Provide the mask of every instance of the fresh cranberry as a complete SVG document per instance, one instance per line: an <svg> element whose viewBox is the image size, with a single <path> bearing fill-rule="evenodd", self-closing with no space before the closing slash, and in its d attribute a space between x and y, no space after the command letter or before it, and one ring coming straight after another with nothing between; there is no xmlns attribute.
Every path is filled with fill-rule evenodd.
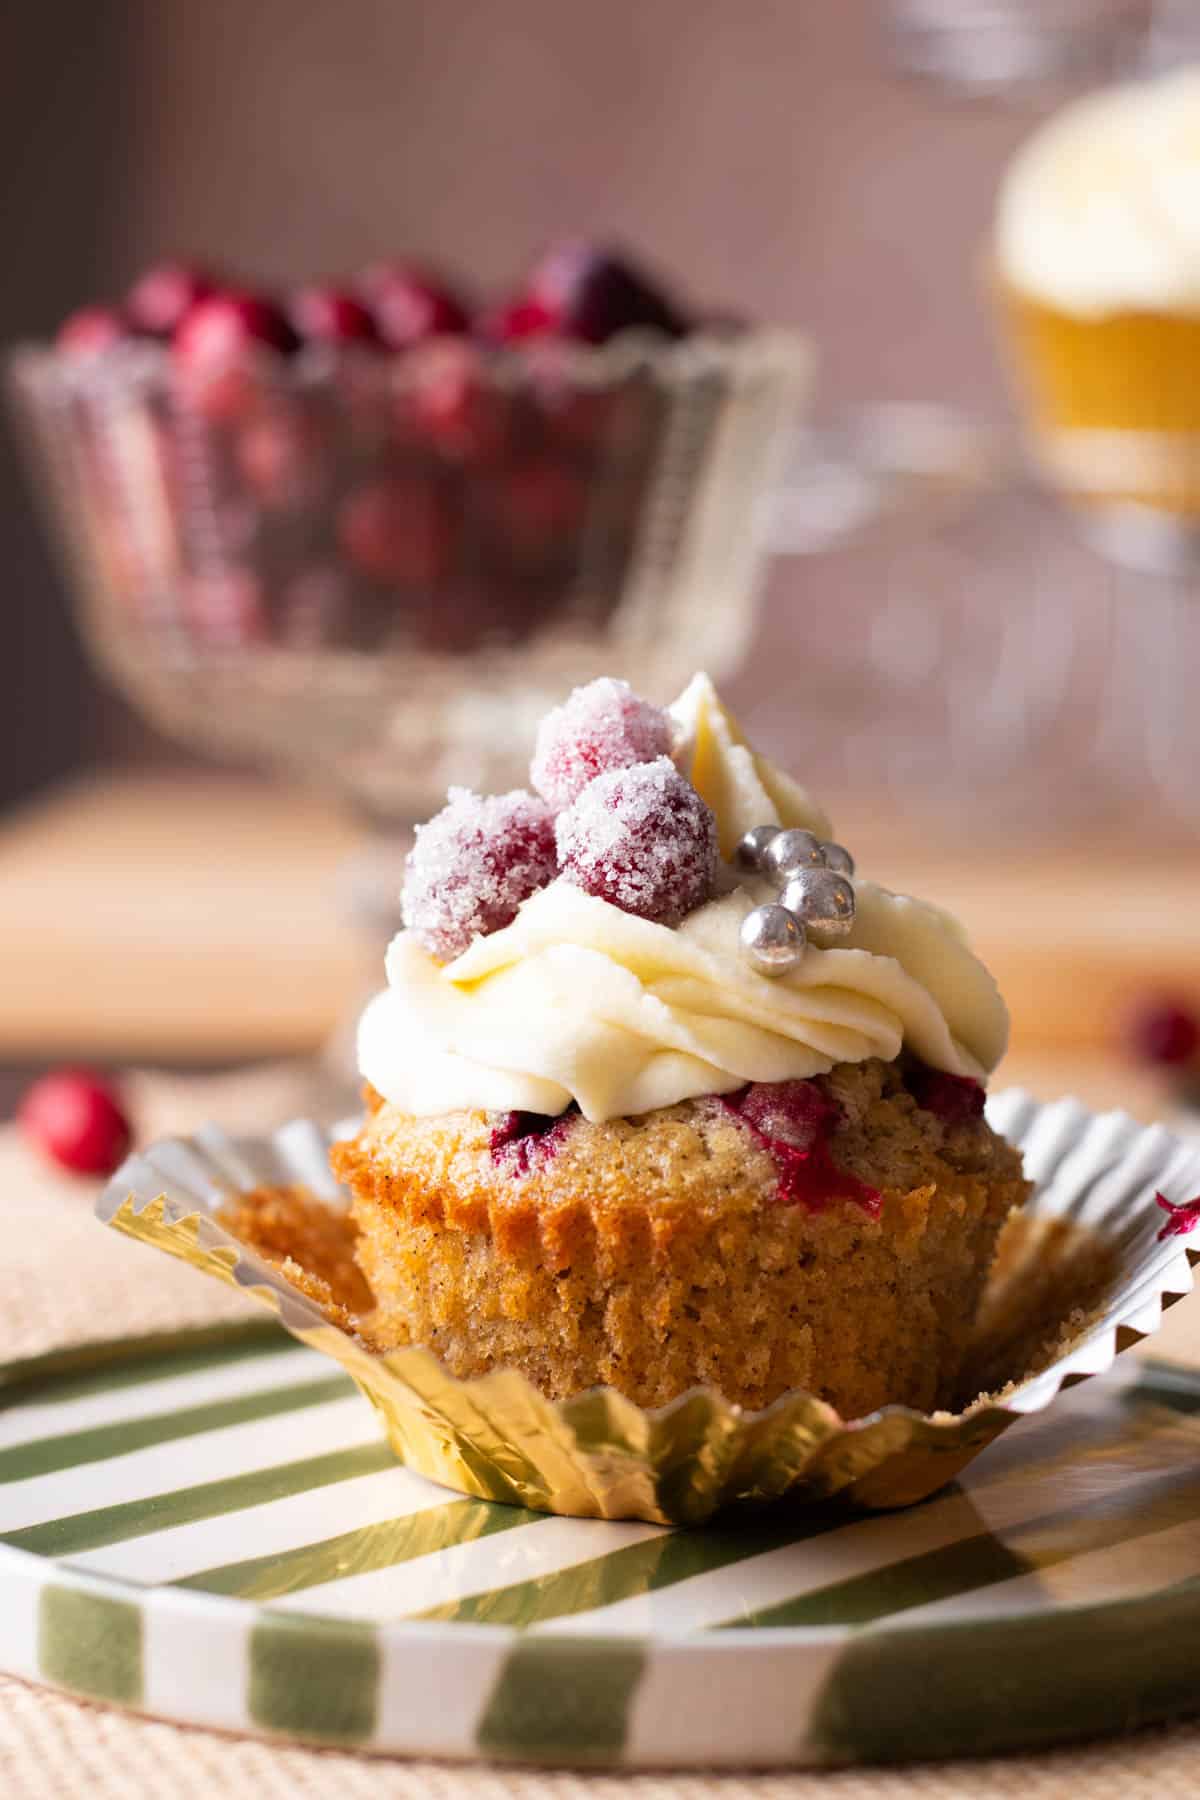
<svg viewBox="0 0 1200 1800"><path fill-rule="evenodd" d="M424 478L393 476L372 481L351 494L342 505L337 520L338 539L345 554L359 570L379 582L413 586L434 584L447 569L453 548L453 530L448 505L437 484Z"/></svg>
<svg viewBox="0 0 1200 1800"><path fill-rule="evenodd" d="M1157 1234L1160 1242L1172 1236L1188 1235L1200 1226L1200 1198L1184 1202L1172 1202L1160 1192L1155 1192L1156 1205L1170 1216Z"/></svg>
<svg viewBox="0 0 1200 1800"><path fill-rule="evenodd" d="M212 295L195 305L181 321L175 340L175 350L183 363L197 370L210 370L257 347L288 354L298 349L300 339L285 313L271 298L251 292L230 290Z"/></svg>
<svg viewBox="0 0 1200 1800"><path fill-rule="evenodd" d="M125 1157L132 1139L131 1126L114 1088L100 1076L83 1068L66 1068L44 1075L28 1089L18 1108L17 1119L30 1141L49 1158L68 1169L81 1174L108 1175Z"/></svg>
<svg viewBox="0 0 1200 1800"><path fill-rule="evenodd" d="M376 265L365 273L359 285L373 315L379 338L388 349L404 350L438 337L465 334L470 328L470 315L462 299L448 284L429 271L403 262Z"/></svg>
<svg viewBox="0 0 1200 1800"><path fill-rule="evenodd" d="M432 347L422 356L408 400L410 412L420 432L443 456L458 461L484 461L496 458L505 447L509 414L504 393L489 384L474 347L466 343L447 343Z"/></svg>
<svg viewBox="0 0 1200 1800"><path fill-rule="evenodd" d="M182 262L168 262L153 267L138 278L130 290L126 302L127 315L137 330L149 336L170 338L192 307L215 294L218 285L209 273L198 266Z"/></svg>
<svg viewBox="0 0 1200 1800"><path fill-rule="evenodd" d="M480 335L488 341L503 346L517 345L527 341L555 334L557 327L556 316L544 305L538 301L523 297L500 305L489 311L480 322Z"/></svg>
<svg viewBox="0 0 1200 1800"><path fill-rule="evenodd" d="M209 574L193 576L183 591L184 609L193 638L216 651L263 643L267 635L265 595L260 581L246 570L226 569Z"/></svg>
<svg viewBox="0 0 1200 1800"><path fill-rule="evenodd" d="M1195 1011L1180 1001L1167 997L1146 1000L1131 1013L1126 1026L1127 1040L1134 1054L1142 1060L1160 1066L1175 1067L1191 1062L1200 1048L1200 1022Z"/></svg>
<svg viewBox="0 0 1200 1800"><path fill-rule="evenodd" d="M882 1195L859 1178L839 1169L833 1159L830 1140L842 1117L840 1107L812 1080L753 1085L720 1102L735 1114L772 1156L779 1173L778 1198L782 1204L799 1204L817 1213L838 1200L848 1200L860 1206L872 1219L880 1216Z"/></svg>
<svg viewBox="0 0 1200 1800"><path fill-rule="evenodd" d="M935 1069L922 1063L914 1063L907 1075L907 1086L919 1108L934 1114L946 1125L952 1127L980 1120L984 1115L986 1095L982 1084L976 1080Z"/></svg>
<svg viewBox="0 0 1200 1800"><path fill-rule="evenodd" d="M535 1168L551 1161L578 1115L577 1109L573 1106L557 1117L522 1111L512 1111L502 1116L490 1135L489 1150L493 1161L506 1167L512 1178L526 1176Z"/></svg>
<svg viewBox="0 0 1200 1800"><path fill-rule="evenodd" d="M271 299L248 292L223 292L197 303L183 318L174 336L173 347L183 389L190 403L211 420L222 421L244 417L255 411L263 398L264 385L254 364L262 353L290 355L300 342L284 312Z"/></svg>
<svg viewBox="0 0 1200 1800"><path fill-rule="evenodd" d="M591 782L556 820L556 835L560 871L564 880L630 914L672 927L711 896L717 861L717 838L714 814L666 756L651 762L613 770Z"/></svg>
<svg viewBox="0 0 1200 1800"><path fill-rule="evenodd" d="M601 677L572 691L565 702L545 715L538 726L531 770L532 785L556 811L567 808L598 775L665 757L671 749L671 724L666 712L638 696L626 683L610 677Z"/></svg>
<svg viewBox="0 0 1200 1800"><path fill-rule="evenodd" d="M434 958L449 962L466 950L476 936L490 934L510 923L523 901L553 878L555 871L554 826L548 807L537 797L520 790L497 796L480 797L463 788L451 788L446 807L417 831L414 847L407 859L402 904L403 921Z"/></svg>
<svg viewBox="0 0 1200 1800"><path fill-rule="evenodd" d="M261 416L251 417L238 432L233 446L236 465L250 488L265 506L290 505L313 496L320 477L322 438L314 423L300 414L265 411Z"/></svg>
<svg viewBox="0 0 1200 1800"><path fill-rule="evenodd" d="M498 531L519 560L525 562L538 561L572 546L587 507L587 483L561 463L548 459L521 463L500 472L491 483L489 491Z"/></svg>
<svg viewBox="0 0 1200 1800"><path fill-rule="evenodd" d="M289 310L292 324L301 338L310 342L337 345L354 344L376 346L380 342L374 318L364 303L352 293L332 285L311 284L301 288L293 295Z"/></svg>
<svg viewBox="0 0 1200 1800"><path fill-rule="evenodd" d="M601 345L625 330L635 328L654 330L675 338L687 331L685 318L668 297L631 261L602 248L575 240L553 248L535 268L517 305L523 337L546 333Z"/></svg>
<svg viewBox="0 0 1200 1800"><path fill-rule="evenodd" d="M130 324L121 311L115 307L95 305L79 309L71 314L60 327L56 338L57 347L68 355L79 358L95 356L130 338L132 334Z"/></svg>

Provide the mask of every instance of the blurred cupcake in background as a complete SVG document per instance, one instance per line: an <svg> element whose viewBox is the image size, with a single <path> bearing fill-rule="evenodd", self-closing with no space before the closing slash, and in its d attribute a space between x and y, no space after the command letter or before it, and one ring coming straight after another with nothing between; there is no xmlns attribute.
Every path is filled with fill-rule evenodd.
<svg viewBox="0 0 1200 1800"><path fill-rule="evenodd" d="M1053 484L1101 517L1150 520L1158 530L1191 532L1200 522L1200 76L1198 65L1149 81L1092 93L1059 111L1022 147L1007 172L998 200L992 260L1036 461Z"/></svg>

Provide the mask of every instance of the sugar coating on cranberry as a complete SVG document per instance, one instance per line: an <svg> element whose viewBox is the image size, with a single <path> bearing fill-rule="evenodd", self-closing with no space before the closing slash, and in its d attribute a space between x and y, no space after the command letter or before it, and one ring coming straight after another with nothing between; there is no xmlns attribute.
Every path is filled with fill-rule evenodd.
<svg viewBox="0 0 1200 1800"><path fill-rule="evenodd" d="M574 690L563 704L544 716L538 728L531 770L532 785L557 812L569 806L590 782L600 775L667 756L671 748L671 726L666 712L635 694L626 682L603 676Z"/></svg>
<svg viewBox="0 0 1200 1800"><path fill-rule="evenodd" d="M654 761L611 771L595 779L557 819L556 832L560 872L565 880L631 914L672 927L712 895L717 863L717 832L714 814L666 756Z"/></svg>
<svg viewBox="0 0 1200 1800"><path fill-rule="evenodd" d="M402 913L404 923L437 960L450 961L465 951L477 936L489 934L510 924L522 902L556 875L553 817L543 801L521 789L497 796L480 797L465 788L451 788L445 808L417 830L415 846L407 858Z"/></svg>

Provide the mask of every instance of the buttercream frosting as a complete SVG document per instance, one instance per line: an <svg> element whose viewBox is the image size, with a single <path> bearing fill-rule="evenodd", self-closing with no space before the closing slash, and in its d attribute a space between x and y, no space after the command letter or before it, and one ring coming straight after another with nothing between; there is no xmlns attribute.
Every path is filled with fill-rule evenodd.
<svg viewBox="0 0 1200 1800"><path fill-rule="evenodd" d="M1154 79L1103 90L1070 103L1036 131L1014 158L1000 190L994 250L1000 273L1013 287L1073 315L1098 316L1125 310L1200 311L1200 65Z"/></svg>
<svg viewBox="0 0 1200 1800"><path fill-rule="evenodd" d="M961 926L943 910L857 878L854 930L832 948L813 942L798 968L775 981L756 973L739 954L739 929L747 911L772 895L762 882L737 876L726 864L723 891L673 929L631 915L559 878L526 900L511 925L474 941L455 961L440 966L408 931L396 935L386 955L388 986L367 1008L358 1032L361 1073L387 1099L420 1116L470 1107L557 1114L573 1101L590 1120L637 1114L687 1098L731 1092L749 1082L808 1078L845 1061L895 1057L905 1044L932 1067L983 1080L1004 1053L1008 1017L994 981L971 950ZM727 857L749 826L771 822L831 834L830 821L798 784L750 747L706 677L698 676L671 710L678 734L676 761L716 814L722 851Z"/></svg>

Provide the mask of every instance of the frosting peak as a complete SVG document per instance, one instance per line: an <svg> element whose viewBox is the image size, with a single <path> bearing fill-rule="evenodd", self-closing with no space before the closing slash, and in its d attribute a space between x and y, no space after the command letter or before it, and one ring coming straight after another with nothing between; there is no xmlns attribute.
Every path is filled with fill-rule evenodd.
<svg viewBox="0 0 1200 1800"><path fill-rule="evenodd" d="M1195 200L1200 174L1200 67L1190 67L1159 78L1101 90L1070 103L1038 129L1014 158L1000 192L994 249L1001 274L1019 290L1069 313L1086 317L1127 310L1174 311L1200 309L1200 227Z"/></svg>
<svg viewBox="0 0 1200 1800"><path fill-rule="evenodd" d="M748 1083L801 1079L825 1072L838 1062L895 1057L906 1043L926 1064L954 1075L983 1079L1004 1053L1008 1019L997 989L955 920L937 908L857 879L855 923L835 949L811 945L798 968L773 981L754 971L739 954L739 930L748 912L770 895L764 883L723 868L723 891L672 928L630 914L560 878L531 895L510 925L474 940L458 958L441 966L408 931L396 935L387 954L388 988L368 1006L359 1030L362 1075L387 1099L418 1115L468 1108L558 1114L573 1101L590 1120L633 1115L700 1095L729 1093ZM830 821L799 785L750 747L706 676L698 676L669 711L678 731L674 760L714 812L725 858L750 826L767 823L831 834Z"/></svg>

